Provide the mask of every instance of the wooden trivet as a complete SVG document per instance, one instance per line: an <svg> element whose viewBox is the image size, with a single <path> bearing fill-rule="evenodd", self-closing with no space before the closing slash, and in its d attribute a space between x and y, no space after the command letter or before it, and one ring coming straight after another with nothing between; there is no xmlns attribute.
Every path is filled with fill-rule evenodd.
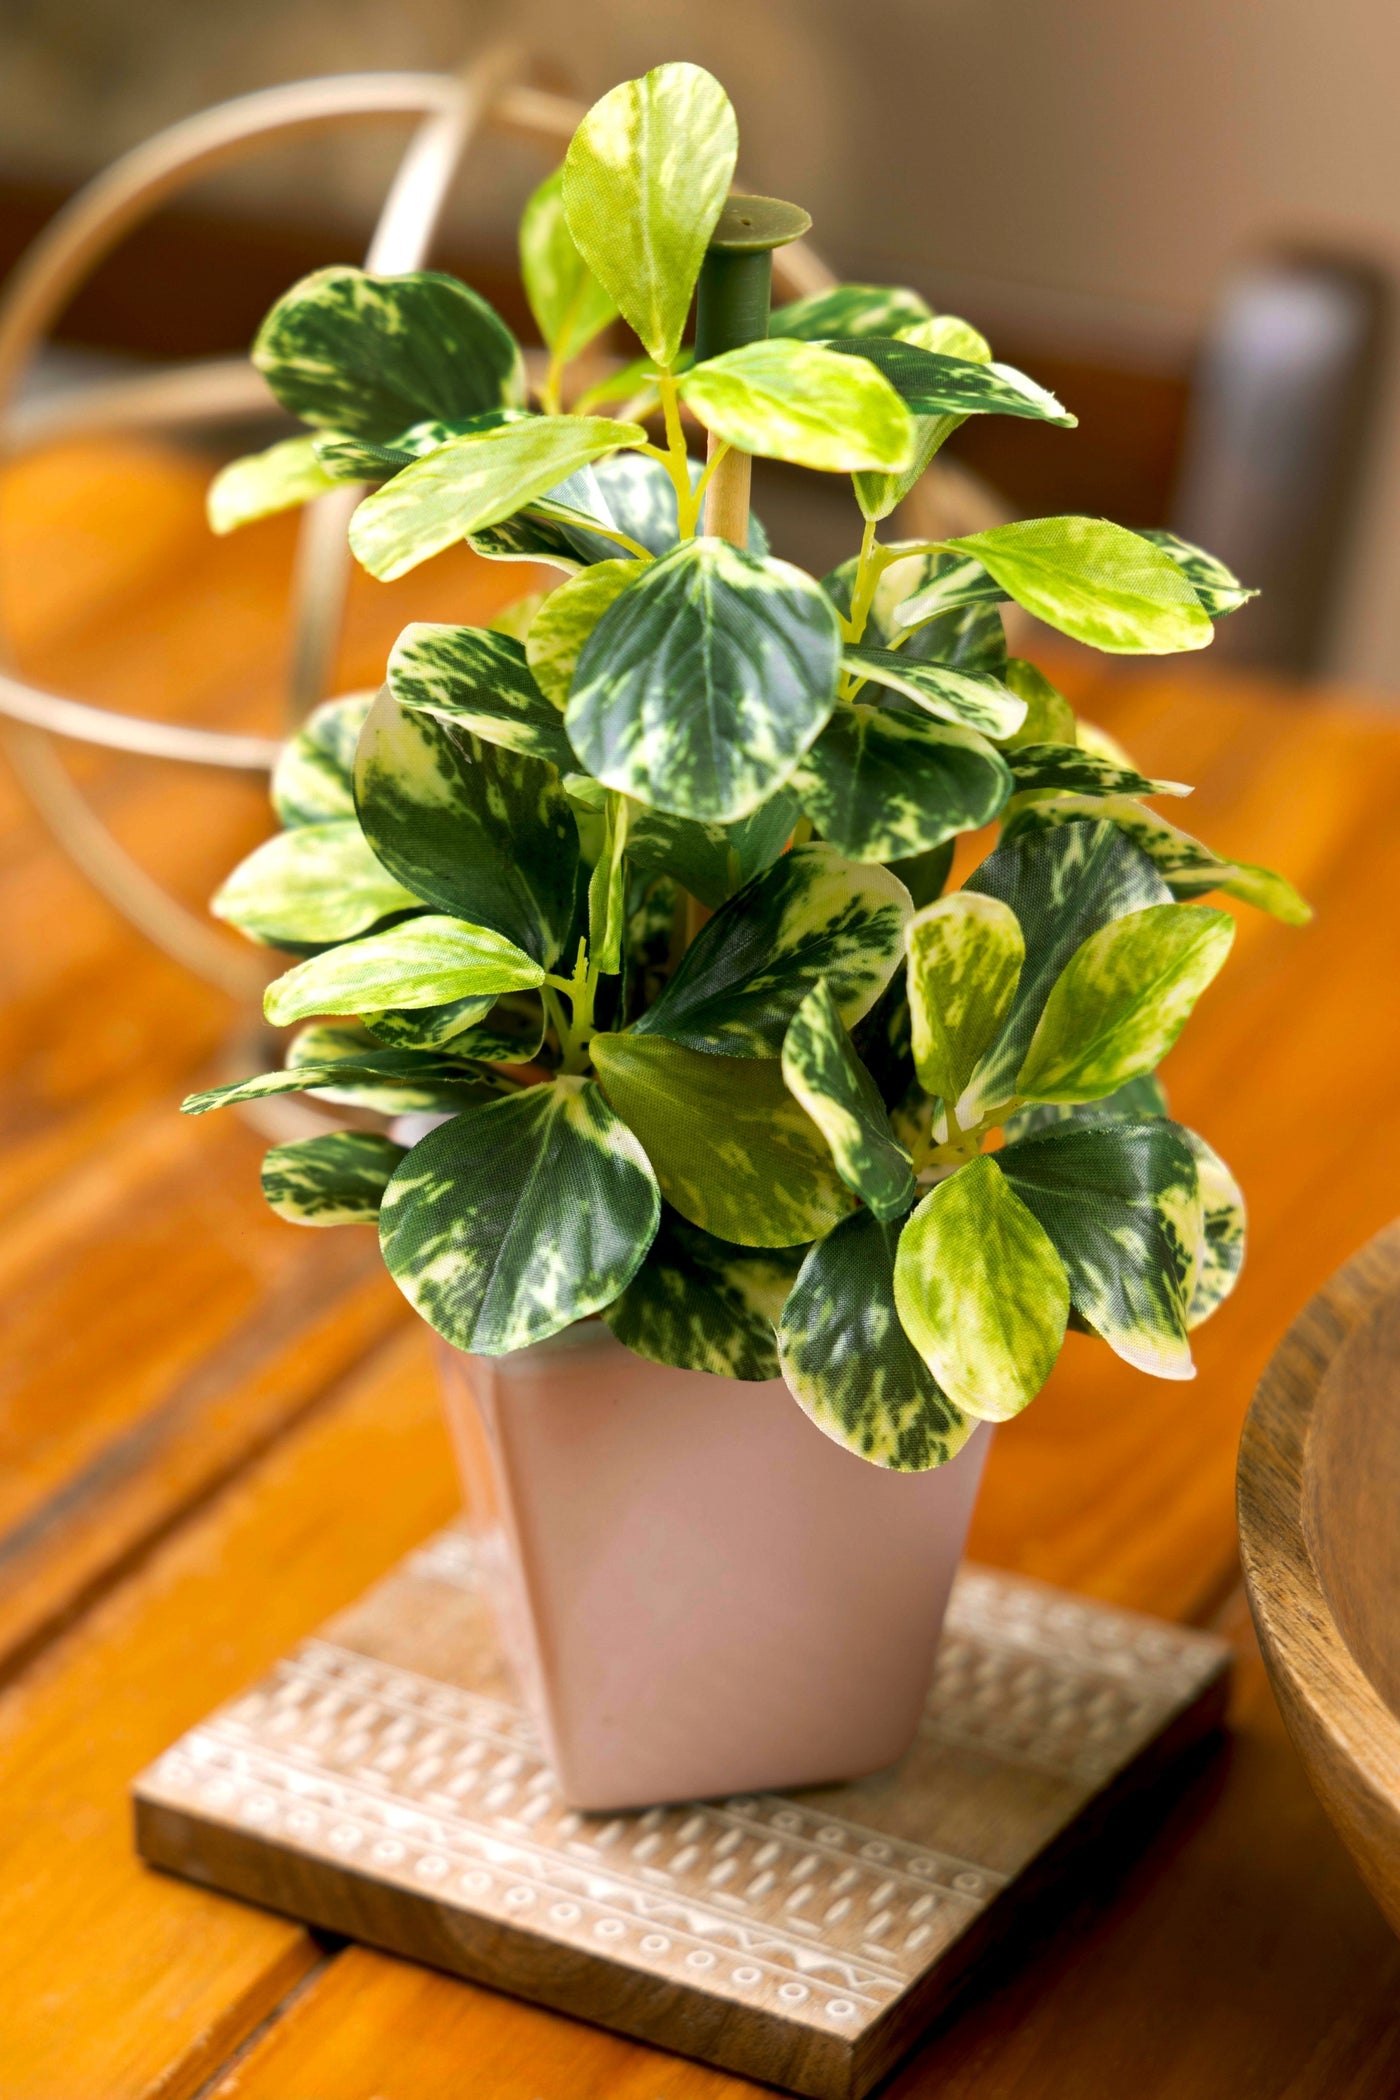
<svg viewBox="0 0 1400 2100"><path fill-rule="evenodd" d="M957 1582L919 1743L897 1769L843 1786L595 1817L566 1809L500 1663L466 1534L453 1528L432 1540L250 1690L190 1732L135 1783L137 1847L149 1862L304 1920L818 2100L859 2100L911 2046L979 1958L1074 1857L1119 1798L1144 1786L1221 1720L1229 1671L1223 1641L982 1568L966 1568Z"/></svg>

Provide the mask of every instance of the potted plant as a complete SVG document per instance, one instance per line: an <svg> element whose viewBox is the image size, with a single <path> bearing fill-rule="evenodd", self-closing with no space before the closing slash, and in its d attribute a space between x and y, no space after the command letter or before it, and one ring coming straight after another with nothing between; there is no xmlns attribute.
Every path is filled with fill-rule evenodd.
<svg viewBox="0 0 1400 2100"><path fill-rule="evenodd" d="M896 1758L914 1732L988 1431L1036 1396L1073 1324L1152 1376L1191 1377L1190 1332L1231 1290L1243 1255L1243 1203L1207 1142L1170 1119L1156 1069L1230 949L1234 921L1201 898L1217 890L1300 924L1308 910L1281 876L1221 859L1148 805L1189 789L1145 776L1005 642L1005 601L1083 643L1126 655L1196 649L1248 594L1217 561L1174 538L1081 517L1040 518L939 542L882 539L880 527L969 414L1074 423L1052 396L910 291L849 284L768 313L768 250L807 224L795 207L730 195L737 127L723 89L698 67L668 64L602 97L524 213L520 253L549 368L533 402L516 340L482 298L450 276L324 269L294 286L265 320L254 361L310 433L225 469L210 493L218 531L348 482L374 482L349 525L357 559L387 580L462 539L491 560L552 564L562 580L482 627L411 624L397 640L381 692L322 705L287 746L272 787L282 830L234 870L213 908L245 933L299 958L267 990L268 1019L299 1026L282 1069L190 1098L191 1113L297 1088L390 1120L274 1147L262 1171L269 1203L299 1224L376 1222L394 1280L449 1347L454 1432L494 1545L502 1616L568 1797L586 1808L855 1776ZM864 528L853 557L819 581L772 553L746 499L752 454L850 477ZM620 316L641 343L635 363L579 395L569 367ZM998 824L996 843L961 887L946 890L956 838ZM709 435L707 463L691 459L682 410ZM699 279L696 349L681 345Z"/></svg>

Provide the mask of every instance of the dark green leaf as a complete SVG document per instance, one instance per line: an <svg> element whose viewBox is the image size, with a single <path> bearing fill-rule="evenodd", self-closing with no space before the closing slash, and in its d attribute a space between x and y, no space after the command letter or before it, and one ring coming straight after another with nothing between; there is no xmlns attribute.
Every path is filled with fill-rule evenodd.
<svg viewBox="0 0 1400 2100"><path fill-rule="evenodd" d="M1152 779L1076 746L1059 742L1015 744L1006 755L1019 792L1042 789L1076 792L1093 796L1156 794L1182 797L1192 791L1187 785L1173 781Z"/></svg>
<svg viewBox="0 0 1400 2100"><path fill-rule="evenodd" d="M310 1226L326 1226L376 1222L385 1188L398 1163L405 1157L404 1148L384 1137L364 1132L346 1131L328 1133L276 1146L265 1154L261 1175L263 1195L274 1211L290 1222Z"/></svg>
<svg viewBox="0 0 1400 2100"><path fill-rule="evenodd" d="M803 807L823 836L856 861L886 861L923 852L960 833L978 828L997 814L1011 793L1011 777L1000 754L971 729L918 715L855 704L839 706L792 776Z"/></svg>
<svg viewBox="0 0 1400 2100"><path fill-rule="evenodd" d="M400 635L388 660L388 687L401 708L420 710L501 746L546 761L565 771L577 764L557 710L541 692L520 643L504 635L480 628L420 622L408 625Z"/></svg>
<svg viewBox="0 0 1400 2100"><path fill-rule="evenodd" d="M843 651L842 670L901 694L935 717L964 726L996 741L1009 737L1021 726L1026 714L1025 703L998 678L989 674L963 671L911 657L908 652L849 644Z"/></svg>
<svg viewBox="0 0 1400 2100"><path fill-rule="evenodd" d="M702 824L635 804L628 839L628 858L636 866L669 874L702 903L715 910L749 880L772 864L781 854L801 813L796 793L786 787L748 816L728 826Z"/></svg>
<svg viewBox="0 0 1400 2100"><path fill-rule="evenodd" d="M765 1381L781 1375L774 1328L805 1249L753 1249L721 1240L691 1224L668 1205L663 1205L659 1229L643 1263L626 1290L602 1315L616 1337L635 1354L650 1361L746 1381Z"/></svg>
<svg viewBox="0 0 1400 2100"><path fill-rule="evenodd" d="M914 1179L908 1154L897 1144L876 1085L860 1060L824 980L815 985L798 1008L784 1038L781 1063L785 1085L826 1137L841 1177L879 1219L901 1217L914 1198Z"/></svg>
<svg viewBox="0 0 1400 2100"><path fill-rule="evenodd" d="M1070 429L1078 423L1047 390L1012 367L937 353L893 336L866 337L831 341L828 348L872 363L911 410L919 416L990 413L1049 422Z"/></svg>
<svg viewBox="0 0 1400 2100"><path fill-rule="evenodd" d="M780 307L771 314L769 335L810 341L896 334L900 329L931 318L930 308L918 294L906 288L847 284L810 294Z"/></svg>

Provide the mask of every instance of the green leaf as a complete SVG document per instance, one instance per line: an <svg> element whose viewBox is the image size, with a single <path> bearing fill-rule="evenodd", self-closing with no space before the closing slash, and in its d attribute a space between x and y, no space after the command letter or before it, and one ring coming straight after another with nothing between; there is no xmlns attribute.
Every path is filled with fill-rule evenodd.
<svg viewBox="0 0 1400 2100"><path fill-rule="evenodd" d="M905 1226L894 1264L894 1297L902 1327L945 1393L964 1413L993 1422L1011 1419L1035 1397L1053 1368L1065 1335L1070 1292L1064 1266L1045 1230L1016 1195L990 1154L983 1154L930 1191Z"/></svg>
<svg viewBox="0 0 1400 2100"><path fill-rule="evenodd" d="M374 699L374 693L359 693L318 704L282 749L272 776L271 799L277 816L286 827L354 817L353 774L358 736Z"/></svg>
<svg viewBox="0 0 1400 2100"><path fill-rule="evenodd" d="M519 230L520 263L526 295L544 343L561 365L574 359L617 317L618 307L588 268L569 231L563 201L563 169L560 165L538 186L525 207Z"/></svg>
<svg viewBox="0 0 1400 2100"><path fill-rule="evenodd" d="M275 1026L322 1014L363 1014L395 1006L433 1006L449 999L535 987L543 981L544 972L531 957L490 929L442 916L426 915L405 922L387 931L336 947L295 966L267 987L263 1011Z"/></svg>
<svg viewBox="0 0 1400 2100"><path fill-rule="evenodd" d="M971 606L1001 605L1007 596L981 563L962 555L929 549L919 542L894 542L886 549L897 557L881 569L863 639L865 643L888 643L898 635L903 655L912 646L907 630L938 615ZM843 612L849 616L857 559L853 556L828 575L823 584ZM904 617L915 603L923 608L917 619Z"/></svg>
<svg viewBox="0 0 1400 2100"><path fill-rule="evenodd" d="M1169 1111L1166 1094L1158 1075L1149 1073L1131 1079L1108 1095L1087 1103L1035 1103L1019 1110L1005 1121L1004 1136L1007 1144L1040 1132L1054 1129L1070 1123L1077 1125L1110 1121L1142 1122L1154 1117L1166 1117Z"/></svg>
<svg viewBox="0 0 1400 2100"><path fill-rule="evenodd" d="M274 1211L292 1223L316 1227L376 1221L387 1182L404 1155L404 1148L383 1137L365 1132L347 1131L329 1133L272 1147L264 1157L261 1175L263 1195Z"/></svg>
<svg viewBox="0 0 1400 2100"><path fill-rule="evenodd" d="M809 844L789 851L721 908L691 943L664 992L637 1024L637 1030L731 1059L778 1058L789 1023L807 992L823 976L846 1026L860 1018L880 995L901 959L910 904L902 885L882 867L852 865L827 844Z"/></svg>
<svg viewBox="0 0 1400 2100"><path fill-rule="evenodd" d="M1287 878L1264 867L1221 859L1203 844L1133 799L1113 797L1102 801L1066 793L1028 805L1007 826L1008 837L1077 823L1088 817L1109 820L1151 860L1177 899L1196 898L1217 890L1262 909L1286 924L1297 926L1308 924L1314 913Z"/></svg>
<svg viewBox="0 0 1400 2100"><path fill-rule="evenodd" d="M544 1042L545 1018L542 1002L535 994L521 992L497 1000L490 995L463 998L420 1009L393 1009L367 1012L361 1017L370 1035L388 1047L428 1049L449 1045L453 1057L526 1066L536 1059Z"/></svg>
<svg viewBox="0 0 1400 2100"><path fill-rule="evenodd" d="M940 353L905 339L887 336L831 342L831 349L873 364L910 410L920 417L990 413L1048 422L1066 428L1077 427L1077 418L1067 412L1053 394L1013 367Z"/></svg>
<svg viewBox="0 0 1400 2100"><path fill-rule="evenodd" d="M1258 591L1243 586L1224 563L1197 546L1162 528L1143 529L1139 535L1164 551L1177 563L1191 584L1202 607L1212 619L1228 615L1259 595Z"/></svg>
<svg viewBox="0 0 1400 2100"><path fill-rule="evenodd" d="M1193 792L1188 785L1168 780L1154 780L1083 749L1060 741L1019 743L1006 754L1018 793L1033 790L1069 791L1092 797L1147 794L1181 797Z"/></svg>
<svg viewBox="0 0 1400 2100"><path fill-rule="evenodd" d="M572 137L563 166L563 198L569 231L595 277L606 289L652 359L668 368L675 361L701 262L729 191L737 155L737 125L727 95L710 74L691 64L669 62L615 88L593 105Z"/></svg>
<svg viewBox="0 0 1400 2100"><path fill-rule="evenodd" d="M329 492L336 484L319 463L309 437L296 437L279 442L264 451L234 460L217 474L208 490L206 505L209 525L214 533L222 536L254 520L294 508Z"/></svg>
<svg viewBox="0 0 1400 2100"><path fill-rule="evenodd" d="M647 565L636 558L599 561L551 592L535 618L525 649L536 684L556 711L556 732L567 745L558 716L566 708L579 654L597 623L620 594L643 573Z"/></svg>
<svg viewBox="0 0 1400 2100"><path fill-rule="evenodd" d="M894 1274L899 1228L864 1210L846 1219L811 1250L783 1310L779 1338L784 1379L816 1427L869 1462L897 1471L922 1471L947 1462L967 1440L975 1425L947 1398L905 1334L894 1305Z"/></svg>
<svg viewBox="0 0 1400 2100"><path fill-rule="evenodd" d="M440 910L495 930L547 966L557 957L572 927L579 853L576 822L556 771L545 763L489 743L423 713L401 710L387 690L379 696L361 734L356 769L356 797L362 826L380 860L420 897Z"/></svg>
<svg viewBox="0 0 1400 2100"><path fill-rule="evenodd" d="M500 633L469 626L416 622L403 629L388 660L388 687L399 707L422 711L502 747L546 761L565 771L576 763L555 708L540 690L521 644Z"/></svg>
<svg viewBox="0 0 1400 2100"><path fill-rule="evenodd" d="M770 866L783 851L801 813L797 795L785 787L747 817L727 826L701 823L634 804L627 848L629 860L634 866L671 875L700 902L715 910L754 876Z"/></svg>
<svg viewBox="0 0 1400 2100"><path fill-rule="evenodd" d="M272 945L318 945L345 940L392 914L419 908L420 899L400 884L377 860L354 817L323 823L307 823L272 837L237 865L211 902L212 912L253 939Z"/></svg>
<svg viewBox="0 0 1400 2100"><path fill-rule="evenodd" d="M542 560L571 572L629 551L625 543L631 540L658 557L676 546L679 538L676 488L665 465L656 459L625 450L614 452L573 473L520 514L469 539L474 549L490 558ZM767 537L758 518L750 516L749 552L768 553ZM692 490L704 471L701 461L687 462Z"/></svg>
<svg viewBox="0 0 1400 2100"><path fill-rule="evenodd" d="M1154 1069L1174 1044L1198 998L1221 968L1234 939L1235 923L1226 913L1206 907L1170 903L1154 905L1118 919L1089 936L1076 950L1052 988L1016 1082L1016 1092L1028 1099L1078 1101L1107 1095L1132 1077Z"/></svg>
<svg viewBox="0 0 1400 2100"><path fill-rule="evenodd" d="M417 461L361 503L351 519L349 534L352 550L368 572L385 581L396 579L456 542L512 516L582 466L612 450L646 442L641 425L574 416L540 417L509 424L451 442Z"/></svg>
<svg viewBox="0 0 1400 2100"><path fill-rule="evenodd" d="M657 1185L641 1146L608 1105L595 1081L563 1077L466 1112L427 1135L401 1164L385 1193L380 1219L381 1246L389 1272L408 1299L439 1334L459 1348L492 1357L529 1347L611 1303L634 1276L657 1229L660 1207Z"/></svg>
<svg viewBox="0 0 1400 2100"><path fill-rule="evenodd" d="M373 1042L335 1043L336 1032L324 1024L305 1033L306 1040L292 1049L299 1054L285 1068L188 1096L182 1104L182 1113L200 1115L222 1107L301 1091L334 1103L364 1107L388 1115L444 1109L455 1111L473 1101L490 1099L512 1087L498 1075L428 1053L377 1049Z"/></svg>
<svg viewBox="0 0 1400 2100"><path fill-rule="evenodd" d="M957 1105L979 1062L1004 1026L1015 997L1025 958L1022 930L1013 910L997 898L962 889L927 906L913 917L908 928L908 990L912 1028L912 1050L919 1082L929 1095Z"/></svg>
<svg viewBox="0 0 1400 2100"><path fill-rule="evenodd" d="M944 665L911 659L905 652L848 644L842 654L842 670L898 693L937 718L956 723L998 741L1012 736L1024 721L1027 705L1005 683L991 674L960 671Z"/></svg>
<svg viewBox="0 0 1400 2100"><path fill-rule="evenodd" d="M876 369L812 343L780 339L755 341L694 366L678 387L689 409L717 437L743 451L819 470L849 472L866 469L895 473L911 464L915 442L914 424L895 391Z"/></svg>
<svg viewBox="0 0 1400 2100"><path fill-rule="evenodd" d="M1075 1123L1008 1145L992 1156L1013 1190L1048 1235L1065 1267L1074 1309L1120 1358L1150 1375L1178 1380L1195 1376L1187 1334L1187 1311L1201 1255L1202 1223L1196 1164L1185 1131L1160 1118L1144 1122Z"/></svg>
<svg viewBox="0 0 1400 2100"><path fill-rule="evenodd" d="M840 631L830 602L811 578L787 563L757 557L718 539L701 537L655 562L603 615L579 655L566 715L568 737L588 770L599 780L665 812L725 824L752 813L780 787L827 720L834 703L840 652Z"/></svg>
<svg viewBox="0 0 1400 2100"><path fill-rule="evenodd" d="M663 1205L660 1226L642 1265L622 1295L601 1315L618 1340L635 1354L653 1362L746 1381L765 1381L781 1375L774 1328L805 1249L752 1249L721 1240L689 1223L668 1205Z"/></svg>
<svg viewBox="0 0 1400 2100"><path fill-rule="evenodd" d="M903 328L931 319L930 307L918 294L906 288L851 284L832 287L803 297L776 309L770 318L770 337L790 337L808 341L896 334Z"/></svg>
<svg viewBox="0 0 1400 2100"><path fill-rule="evenodd" d="M1197 1170L1202 1211L1202 1241L1201 1258L1187 1309L1186 1324L1190 1330L1205 1321L1233 1291L1242 1267L1245 1253L1246 1213L1243 1195L1229 1169L1203 1138L1184 1127L1181 1132L1192 1152Z"/></svg>
<svg viewBox="0 0 1400 2100"><path fill-rule="evenodd" d="M643 1144L666 1198L687 1220L716 1236L744 1246L783 1247L806 1243L825 1234L852 1206L820 1131L787 1091L778 1061L710 1055L664 1037L633 1032L596 1035L590 1046L606 1096Z"/></svg>
<svg viewBox="0 0 1400 2100"><path fill-rule="evenodd" d="M588 887L588 954L591 967L606 974L617 974L621 969L626 913L626 852L631 804L621 795L607 795L600 847Z"/></svg>
<svg viewBox="0 0 1400 2100"><path fill-rule="evenodd" d="M916 417L916 452L912 463L899 475L858 474L854 479L855 495L865 518L877 520L887 517L910 492L944 444L966 420L962 414L935 414ZM990 363L991 347L978 332L956 317L945 314L890 332L922 349L977 364Z"/></svg>
<svg viewBox="0 0 1400 2100"><path fill-rule="evenodd" d="M826 1137L841 1177L879 1219L902 1217L914 1197L914 1179L908 1154L896 1143L884 1105L874 1082L857 1055L825 980L819 981L801 1002L784 1037L781 1062L784 1084Z"/></svg>
<svg viewBox="0 0 1400 2100"><path fill-rule="evenodd" d="M1136 534L1102 520L1072 516L1023 521L948 541L948 546L978 560L1017 603L1061 632L1108 653L1161 654L1207 646L1214 632L1187 579L1171 558ZM908 626L926 615L922 599L916 596L901 608L901 623Z"/></svg>
<svg viewBox="0 0 1400 2100"><path fill-rule="evenodd" d="M489 624L489 631L524 644L534 619L546 594L544 589L525 593L511 601L497 612Z"/></svg>
<svg viewBox="0 0 1400 2100"><path fill-rule="evenodd" d="M886 865L907 889L916 910L934 901L943 893L951 870L954 852L954 841L949 839L939 846L911 857L889 861Z"/></svg>
<svg viewBox="0 0 1400 2100"><path fill-rule="evenodd" d="M1027 957L1007 1023L973 1076L968 1095L958 1108L969 1125L1014 1093L1016 1077L1052 987L1081 941L1099 928L1131 912L1170 900L1170 894L1147 858L1130 845L1110 823L1088 823L1005 842L975 872L966 886L970 892L995 897L1010 906L1022 927Z"/></svg>
<svg viewBox="0 0 1400 2100"><path fill-rule="evenodd" d="M953 723L930 721L925 715L857 705L840 705L791 777L805 811L824 837L857 862L884 861L916 854L991 820L1005 804L1013 783L1002 756L972 730Z"/></svg>
<svg viewBox="0 0 1400 2100"><path fill-rule="evenodd" d="M255 342L251 357L283 407L313 426L387 443L425 418L458 419L503 406L525 405L524 361L513 336L488 303L454 277L432 271L392 277L373 276L358 268L334 265L303 278L269 311Z"/></svg>
<svg viewBox="0 0 1400 2100"><path fill-rule="evenodd" d="M1005 675L1007 685L1026 705L1026 714L1021 726L1009 740L1010 748L1032 744L1060 744L1072 746L1078 741L1076 718L1068 703L1038 668L1024 659L1008 658Z"/></svg>
<svg viewBox="0 0 1400 2100"><path fill-rule="evenodd" d="M474 416L451 419L430 418L415 424L386 444L375 444L367 439L334 432L321 433L312 440L316 458L329 476L336 481L383 483L409 465L457 439L512 423L532 420L528 412L514 408L496 408Z"/></svg>

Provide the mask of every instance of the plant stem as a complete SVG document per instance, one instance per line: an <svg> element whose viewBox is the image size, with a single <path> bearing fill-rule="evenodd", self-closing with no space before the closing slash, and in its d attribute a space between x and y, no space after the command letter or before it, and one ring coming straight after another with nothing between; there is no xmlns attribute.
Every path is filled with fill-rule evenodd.
<svg viewBox="0 0 1400 2100"><path fill-rule="evenodd" d="M544 414L553 416L561 413L562 393L562 377L564 361L557 350L551 354L544 384L540 395L541 407Z"/></svg>
<svg viewBox="0 0 1400 2100"><path fill-rule="evenodd" d="M670 369L662 369L657 377L669 448L663 456L676 493L679 539L693 538L700 505L691 488L688 454L680 414L675 377Z"/></svg>

